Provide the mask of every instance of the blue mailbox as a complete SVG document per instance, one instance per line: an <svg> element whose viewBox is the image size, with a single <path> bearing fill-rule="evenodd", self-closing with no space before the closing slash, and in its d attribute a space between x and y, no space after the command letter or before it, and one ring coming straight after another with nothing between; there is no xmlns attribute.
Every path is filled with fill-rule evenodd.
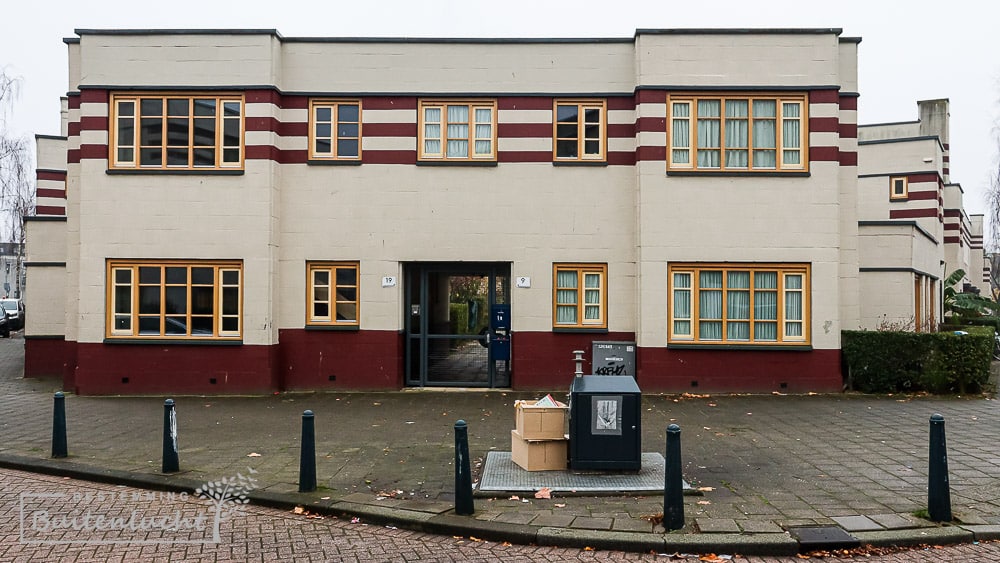
<svg viewBox="0 0 1000 563"><path fill-rule="evenodd" d="M506 361L510 359L511 345L510 320L510 304L495 304L491 306L490 328L491 336L489 340L492 357L492 361Z"/></svg>

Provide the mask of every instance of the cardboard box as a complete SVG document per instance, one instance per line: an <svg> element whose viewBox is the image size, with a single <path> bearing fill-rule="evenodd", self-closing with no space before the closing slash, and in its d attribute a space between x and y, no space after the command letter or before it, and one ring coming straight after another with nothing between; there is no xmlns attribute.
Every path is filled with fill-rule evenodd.
<svg viewBox="0 0 1000 563"><path fill-rule="evenodd" d="M562 470L567 469L567 453L568 437L564 436L557 440L529 440L520 435L516 429L511 431L512 450L511 457L512 461L527 471Z"/></svg>
<svg viewBox="0 0 1000 563"><path fill-rule="evenodd" d="M517 401L515 405L516 413L516 430L525 440L558 440L564 438L568 406L554 406L538 407L534 406L537 401Z"/></svg>

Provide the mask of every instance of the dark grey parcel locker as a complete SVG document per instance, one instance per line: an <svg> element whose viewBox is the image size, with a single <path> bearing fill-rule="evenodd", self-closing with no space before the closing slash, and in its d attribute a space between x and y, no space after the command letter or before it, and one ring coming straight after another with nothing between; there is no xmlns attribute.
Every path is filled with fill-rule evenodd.
<svg viewBox="0 0 1000 563"><path fill-rule="evenodd" d="M633 377L588 376L574 377L570 390L570 468L577 469L636 470L641 469L641 392Z"/></svg>

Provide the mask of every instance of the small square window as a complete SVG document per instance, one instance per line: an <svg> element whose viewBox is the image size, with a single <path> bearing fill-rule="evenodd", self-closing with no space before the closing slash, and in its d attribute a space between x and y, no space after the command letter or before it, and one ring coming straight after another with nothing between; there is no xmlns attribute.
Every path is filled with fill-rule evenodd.
<svg viewBox="0 0 1000 563"><path fill-rule="evenodd" d="M908 178L904 176L898 177L890 177L890 199L895 200L908 199Z"/></svg>

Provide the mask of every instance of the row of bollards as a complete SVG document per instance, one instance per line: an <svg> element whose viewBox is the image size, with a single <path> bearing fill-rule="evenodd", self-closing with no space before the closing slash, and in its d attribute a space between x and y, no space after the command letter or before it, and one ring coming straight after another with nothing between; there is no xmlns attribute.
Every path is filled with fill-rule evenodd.
<svg viewBox="0 0 1000 563"><path fill-rule="evenodd" d="M952 521L944 418L941 414L935 414L930 417L929 465L928 472L928 519L937 522ZM680 438L681 429L676 423L667 426L664 480L663 525L667 531L681 529L684 525L683 487ZM455 424L455 512L459 515L470 515L474 513L471 467L469 452L467 422L459 419ZM302 413L302 425L299 476L299 492L315 492L317 485L315 450L315 415L310 409ZM177 444L177 420L174 400L168 399L164 401L162 473L179 472L179 458ZM54 396L52 435L52 458L64 458L68 456L67 431L64 394L58 391Z"/></svg>

